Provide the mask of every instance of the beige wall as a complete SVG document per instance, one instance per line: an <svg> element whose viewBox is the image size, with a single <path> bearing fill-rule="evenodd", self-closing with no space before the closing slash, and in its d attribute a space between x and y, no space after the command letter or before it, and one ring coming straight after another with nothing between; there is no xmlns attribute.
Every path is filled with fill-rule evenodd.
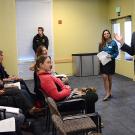
<svg viewBox="0 0 135 135"><path fill-rule="evenodd" d="M98 44L101 38L101 34L102 30L109 27L109 20L117 17L115 13L115 7L120 5L121 9L121 16L132 15L133 21L133 31L135 28L135 0L101 0L53 0L53 17L54 39L54 50L56 66L56 71L62 73L72 74L72 59L71 55L74 53L97 52ZM5 57L4 64L6 68L10 74L18 74L17 65L17 59L16 36L16 15L15 0L0 0L0 47L4 52ZM128 62L123 60L121 61L117 61L116 71L121 74L132 78L134 74L134 62ZM62 24L58 24L58 19L62 19Z"/></svg>
<svg viewBox="0 0 135 135"><path fill-rule="evenodd" d="M109 0L109 18L114 19L112 18L117 18L117 14L115 12L116 7L120 7L121 9L121 16L131 15L133 13L133 9L134 3L133 5L134 0Z"/></svg>
<svg viewBox="0 0 135 135"><path fill-rule="evenodd" d="M109 7L109 19L113 19L118 17L116 13L115 14L115 9L116 7L120 7L121 9L121 16L119 17L125 17L123 16L131 15L132 17L132 31L134 31L135 27L135 7L134 9L135 5L135 0L110 0ZM121 54L122 58L121 59L117 61L116 66L116 73L120 74L133 79L134 77L134 63L135 62L131 61L124 60L124 54L122 51Z"/></svg>
<svg viewBox="0 0 135 135"><path fill-rule="evenodd" d="M72 59L71 55L74 53L95 52L97 52L98 44L99 41L101 37L101 31L106 28L108 27L108 23L107 0L82 0L53 0L53 20L54 36L55 58L56 66L56 71L62 73L72 74ZM0 50L1 48L4 52L5 58L4 64L6 68L10 74L16 74L18 73L17 64L17 59L16 36L16 21L15 0L0 0L0 25L1 29L0 34ZM58 19L62 19L62 25L58 24Z"/></svg>
<svg viewBox="0 0 135 135"><path fill-rule="evenodd" d="M0 0L0 49L4 51L4 64L8 72L13 75L17 75L17 56L16 39L16 18L15 20L16 15L15 6L15 0Z"/></svg>
<svg viewBox="0 0 135 135"><path fill-rule="evenodd" d="M101 33L103 29L108 28L108 7L107 5L108 1L106 0L58 0L54 0L53 3L53 14L54 34L54 50L56 66L56 71L60 73L63 73L72 74L72 59L71 57L73 53L97 52L98 48L98 44L101 38ZM58 24L58 20L62 20L62 24Z"/></svg>

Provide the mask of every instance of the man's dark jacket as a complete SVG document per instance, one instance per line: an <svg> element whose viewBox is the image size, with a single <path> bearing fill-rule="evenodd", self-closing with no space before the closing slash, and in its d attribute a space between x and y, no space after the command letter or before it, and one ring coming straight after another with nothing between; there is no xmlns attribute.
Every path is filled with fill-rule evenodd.
<svg viewBox="0 0 135 135"><path fill-rule="evenodd" d="M133 56L134 54L135 56L135 32L132 33L131 43L131 47L124 43L122 47L121 48L122 51L124 51Z"/></svg>
<svg viewBox="0 0 135 135"><path fill-rule="evenodd" d="M47 36L43 35L42 38L38 33L33 39L33 49L36 54L36 52L37 48L41 45L45 46L47 49L48 51L49 42Z"/></svg>

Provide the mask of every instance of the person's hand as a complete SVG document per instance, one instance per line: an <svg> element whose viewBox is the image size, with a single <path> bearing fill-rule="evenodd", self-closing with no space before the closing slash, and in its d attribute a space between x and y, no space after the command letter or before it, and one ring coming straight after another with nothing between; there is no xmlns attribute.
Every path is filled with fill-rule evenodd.
<svg viewBox="0 0 135 135"><path fill-rule="evenodd" d="M64 84L67 85L69 84L69 80L68 77L62 77L61 79Z"/></svg>
<svg viewBox="0 0 135 135"><path fill-rule="evenodd" d="M16 80L20 80L22 79L16 76L11 76L10 79L14 81L14 80L18 81Z"/></svg>
<svg viewBox="0 0 135 135"><path fill-rule="evenodd" d="M11 81L11 78L7 78L3 79L3 82L6 82Z"/></svg>
<svg viewBox="0 0 135 135"><path fill-rule="evenodd" d="M71 92L71 87L69 85L65 85L65 88L70 89Z"/></svg>
<svg viewBox="0 0 135 135"><path fill-rule="evenodd" d="M34 71L35 65L37 63L33 63L29 68L29 70Z"/></svg>
<svg viewBox="0 0 135 135"><path fill-rule="evenodd" d="M4 81L0 80L0 84L3 84L3 82Z"/></svg>
<svg viewBox="0 0 135 135"><path fill-rule="evenodd" d="M117 34L118 33L114 34L114 37L116 41L118 41L122 46L124 43L124 41L122 36Z"/></svg>
<svg viewBox="0 0 135 135"><path fill-rule="evenodd" d="M4 89L1 89L0 92L0 96L5 94L5 93Z"/></svg>
<svg viewBox="0 0 135 135"><path fill-rule="evenodd" d="M75 88L72 90L74 93L80 89L76 88Z"/></svg>
<svg viewBox="0 0 135 135"><path fill-rule="evenodd" d="M78 95L83 96L81 95L85 95L85 93L81 90L83 89L74 88L73 92ZM85 89L85 88L84 87L84 89Z"/></svg>
<svg viewBox="0 0 135 135"><path fill-rule="evenodd" d="M14 80L18 81L22 80L22 78L16 77L15 76Z"/></svg>
<svg viewBox="0 0 135 135"><path fill-rule="evenodd" d="M109 54L105 57L110 58L111 58L113 57Z"/></svg>

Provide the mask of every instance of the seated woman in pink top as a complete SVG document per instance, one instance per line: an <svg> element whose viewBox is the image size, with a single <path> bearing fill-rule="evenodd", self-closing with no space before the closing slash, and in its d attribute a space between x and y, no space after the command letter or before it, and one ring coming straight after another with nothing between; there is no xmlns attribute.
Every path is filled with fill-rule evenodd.
<svg viewBox="0 0 135 135"><path fill-rule="evenodd" d="M36 95L36 106L39 107L43 106L44 102L44 98L42 93L41 92L38 87L38 83L37 76L36 72L34 72L34 91ZM37 48L36 55L36 59L40 56L42 55L47 56L48 55L48 51L45 46L41 45ZM68 83L68 79L69 78L65 77L59 75L61 80L65 83ZM34 71L34 69L36 62L35 62L31 65L30 70ZM54 70L51 70L51 73L56 76L55 74L57 73L52 71Z"/></svg>
<svg viewBox="0 0 135 135"><path fill-rule="evenodd" d="M58 78L57 78L50 73L52 65L51 64L51 60L49 56L42 56L38 57L36 61L35 70L39 78L40 82L40 86L43 91L48 96L52 98L56 101L60 101L66 99L70 96L71 92L71 87L68 85L64 85L62 81ZM87 95L82 95L81 98L84 98L86 102L87 113L91 113L95 112L95 103L98 99L98 97L96 93L92 92L88 92L88 93L85 94Z"/></svg>
<svg viewBox="0 0 135 135"><path fill-rule="evenodd" d="M42 56L38 58L37 61L36 66L38 71L37 73L39 77L40 81L40 84L42 89L48 96L53 98L54 100L59 101L63 99L64 99L70 95L71 90L69 86L68 85L64 85L60 79L55 77L50 73L52 64L51 63L50 57L49 57ZM60 88L62 90L58 90L58 89L56 85L57 84Z"/></svg>

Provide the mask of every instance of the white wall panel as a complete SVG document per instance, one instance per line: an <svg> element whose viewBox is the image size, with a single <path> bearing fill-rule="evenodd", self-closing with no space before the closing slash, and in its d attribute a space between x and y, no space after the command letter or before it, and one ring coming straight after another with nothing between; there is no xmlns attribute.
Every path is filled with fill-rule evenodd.
<svg viewBox="0 0 135 135"><path fill-rule="evenodd" d="M30 62L28 61L34 60L34 52L32 48L32 43L34 35L38 34L37 33L37 28L40 26L44 27L45 31L45 35L48 37L49 41L49 54L53 59L53 51L54 53L53 47L52 20L52 1L50 0L16 0L16 14L17 32L17 39L18 57L18 63L22 63L21 64L25 61ZM24 73L23 70L26 72L26 67L21 65L22 66L18 66L19 70L19 74L23 75L22 73ZM28 71L26 74L30 74Z"/></svg>

